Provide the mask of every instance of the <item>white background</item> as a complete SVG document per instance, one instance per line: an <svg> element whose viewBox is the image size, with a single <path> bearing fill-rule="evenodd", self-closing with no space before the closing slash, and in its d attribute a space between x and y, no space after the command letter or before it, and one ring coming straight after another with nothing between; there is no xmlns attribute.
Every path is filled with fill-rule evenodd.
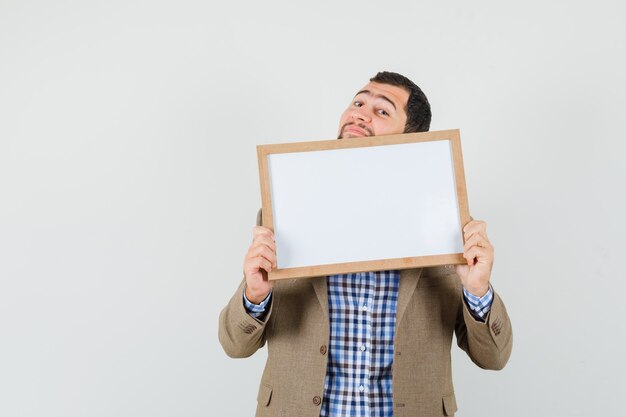
<svg viewBox="0 0 626 417"><path fill-rule="evenodd" d="M260 202L256 144L335 138L339 116L356 91L381 68L408 75L424 89L433 107L433 130L461 128L471 215L486 220L497 253L492 283L505 300L514 325L514 350L507 368L499 373L479 370L455 347L453 361L459 416L580 416L621 414L626 366L623 349L626 310L623 262L625 225L626 85L624 3L620 1L579 1L377 2L364 0L339 2L83 1L0 0L0 416L252 416L265 352L245 360L228 359L217 342L217 317L240 281L242 262Z"/></svg>

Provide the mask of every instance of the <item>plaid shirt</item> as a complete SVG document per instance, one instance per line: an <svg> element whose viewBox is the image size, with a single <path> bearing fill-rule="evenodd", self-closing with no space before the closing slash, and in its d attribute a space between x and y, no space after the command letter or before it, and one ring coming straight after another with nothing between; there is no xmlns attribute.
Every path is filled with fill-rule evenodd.
<svg viewBox="0 0 626 417"><path fill-rule="evenodd" d="M328 276L328 291L330 326L330 344L328 365L324 388L324 399L320 416L370 416L375 417L392 415L392 368L394 349L395 320L399 281L399 271L382 271Z"/></svg>
<svg viewBox="0 0 626 417"><path fill-rule="evenodd" d="M329 356L324 387L324 396L320 417L341 417L345 416L364 417L393 417L392 396L392 368L394 349L395 322L400 271L381 271L328 276L328 297L330 324ZM482 320L489 310L493 299L493 290L490 288L487 294L481 298L473 296L464 290L465 300L475 318ZM251 316L261 319L271 299L271 294L259 305L253 304L246 299L244 290L244 305Z"/></svg>

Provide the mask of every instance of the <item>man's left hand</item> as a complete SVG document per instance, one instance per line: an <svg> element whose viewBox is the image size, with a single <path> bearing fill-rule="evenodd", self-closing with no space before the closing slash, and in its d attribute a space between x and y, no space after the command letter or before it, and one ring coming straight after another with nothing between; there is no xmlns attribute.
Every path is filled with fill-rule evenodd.
<svg viewBox="0 0 626 417"><path fill-rule="evenodd" d="M486 224L484 221L472 220L463 227L465 244L463 257L467 260L467 264L456 265L456 272L459 276L464 287L469 293L478 297L484 296L487 292L489 288L489 282L494 259L494 249L488 239L486 232Z"/></svg>

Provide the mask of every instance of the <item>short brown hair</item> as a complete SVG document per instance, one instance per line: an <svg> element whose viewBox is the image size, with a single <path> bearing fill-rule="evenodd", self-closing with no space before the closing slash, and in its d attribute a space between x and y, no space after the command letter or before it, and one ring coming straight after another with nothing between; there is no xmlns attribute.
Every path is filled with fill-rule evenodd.
<svg viewBox="0 0 626 417"><path fill-rule="evenodd" d="M409 79L400 74L392 72L383 71L378 73L369 81L401 87L409 92L409 97L405 107L405 111L407 115L407 121L405 125L404 133L421 132L429 131L432 116L430 105L427 98L421 89Z"/></svg>

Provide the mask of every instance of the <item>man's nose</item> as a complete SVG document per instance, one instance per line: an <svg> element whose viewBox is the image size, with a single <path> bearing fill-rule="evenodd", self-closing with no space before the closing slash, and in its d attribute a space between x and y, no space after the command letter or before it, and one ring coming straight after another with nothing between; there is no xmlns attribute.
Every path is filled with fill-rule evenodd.
<svg viewBox="0 0 626 417"><path fill-rule="evenodd" d="M364 107L358 107L354 108L351 115L354 120L361 121L368 123L371 122L371 117L368 112Z"/></svg>

